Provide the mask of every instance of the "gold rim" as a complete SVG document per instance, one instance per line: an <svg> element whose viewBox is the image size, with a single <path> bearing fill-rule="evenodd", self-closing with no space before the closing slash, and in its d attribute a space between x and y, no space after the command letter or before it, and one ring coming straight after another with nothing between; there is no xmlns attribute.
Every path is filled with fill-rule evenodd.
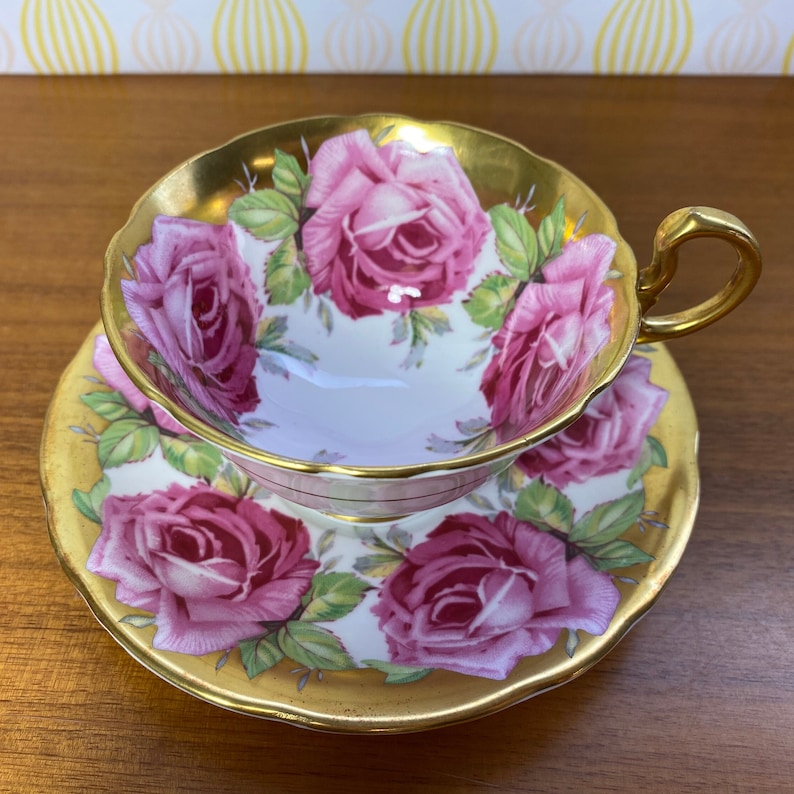
<svg viewBox="0 0 794 794"><path fill-rule="evenodd" d="M684 382L671 356L662 345L654 345L652 380L669 391L668 401L652 431L668 452L668 468L654 467L644 478L647 510L656 510L669 529L649 529L633 538L656 559L634 575L638 584L617 583L622 597L610 627L601 637L584 635L573 659L568 657L562 639L548 653L523 659L504 682L439 671L410 685L385 685L381 674L369 669L326 674L323 683L311 688L311 695L299 695L289 661L250 681L242 670L228 664L219 671L215 669L219 654L195 657L155 650L150 646L154 629L137 629L119 620L131 610L115 600L115 583L90 574L84 565L100 529L73 507L72 489L89 489L101 474L94 447L68 428L95 418L78 397L85 389L84 375L92 374L93 338L102 328L96 327L64 374L56 390L47 415L41 447L41 476L51 540L62 567L101 624L130 655L155 674L191 695L233 711L310 728L341 733L405 733L437 728L483 717L573 680L601 660L656 602L675 571L691 535L697 508L699 487L696 416Z"/></svg>
<svg viewBox="0 0 794 794"><path fill-rule="evenodd" d="M629 357L639 329L640 309L636 293L637 265L633 253L620 234L613 214L590 188L568 170L553 161L540 157L513 140L475 127L452 122L423 122L401 115L368 114L356 116L319 116L266 127L240 135L220 146L197 155L171 170L137 201L125 226L114 235L106 252L100 305L102 319L111 348L129 377L146 396L162 406L190 431L233 453L267 465L296 472L331 474L356 478L403 478L427 473L453 470L498 462L552 436L580 417L590 401L613 382ZM173 181L172 193L183 203L189 203L193 215L203 218L225 216L218 163L246 161L239 152L263 154L255 142L269 135L268 152L282 141L294 144L302 138L319 140L361 126L374 133L392 127L385 140L418 130L425 140L452 146L474 185L479 185L478 174L485 180L493 166L508 154L521 160L522 169L513 177L524 190L543 179L554 186L554 199L565 192L569 215L578 217L582 210L589 213L580 233L598 231L611 237L618 245L614 264L624 276L616 281L616 301L623 315L612 325L618 336L609 343L608 360L592 389L561 414L528 434L487 449L453 458L389 466L362 466L316 462L283 456L250 446L195 418L150 383L126 350L120 328L130 326L120 288L125 242L134 237L139 243L147 239L157 209L173 207L174 197L167 192ZM506 201L510 188L502 189Z"/></svg>

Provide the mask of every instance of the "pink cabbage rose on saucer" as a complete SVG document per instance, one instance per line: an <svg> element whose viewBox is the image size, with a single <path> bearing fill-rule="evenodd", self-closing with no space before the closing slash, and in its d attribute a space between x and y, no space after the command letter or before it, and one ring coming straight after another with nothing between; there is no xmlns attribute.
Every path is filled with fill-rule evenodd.
<svg viewBox="0 0 794 794"><path fill-rule="evenodd" d="M261 311L247 265L238 252L232 226L220 226L182 218L158 216L153 223L151 242L139 247L135 255L137 280L122 281L121 287L128 312L144 336L172 372L183 381L190 395L205 410L227 421L236 423L238 415L252 410L259 402L253 370L257 357L255 342L256 327Z"/></svg>
<svg viewBox="0 0 794 794"><path fill-rule="evenodd" d="M566 562L564 543L503 511L492 520L481 515L467 513L449 516L427 536L426 540L408 551L404 560L386 580L373 610L385 635L392 663L411 666L441 668L474 676L505 679L520 659L546 652L554 645L563 629L572 628L600 635L607 629L619 602L619 593L608 574L596 571L580 556Z"/></svg>
<svg viewBox="0 0 794 794"><path fill-rule="evenodd" d="M645 440L666 402L668 392L650 382L651 360L634 354L629 360L612 386L593 399L581 418L560 433L519 457L517 464L530 478L541 476L548 482L561 489L570 483L582 483L591 478L634 467L640 460Z"/></svg>
<svg viewBox="0 0 794 794"><path fill-rule="evenodd" d="M355 319L388 311L404 312L449 301L455 291L464 289L491 225L451 148L437 148L422 154L402 140L376 146L364 129L325 140L308 167L312 180L307 199L308 206L318 209L303 227L302 236L308 271L317 295L330 291L332 300L341 312Z"/></svg>
<svg viewBox="0 0 794 794"><path fill-rule="evenodd" d="M139 413L143 413L147 409L151 410L155 422L162 429L177 434L184 434L189 433L183 426L157 405L151 402L133 383L126 374L116 358L105 335L100 333L95 339L93 362L94 367L109 387L121 394L132 408Z"/></svg>
<svg viewBox="0 0 794 794"><path fill-rule="evenodd" d="M261 621L287 620L307 591L318 562L304 557L309 550L309 533L301 521L266 509L252 500L231 496L202 483L189 488L173 483L165 490L131 496L108 496L103 503L103 527L86 564L88 571L117 582L116 598L119 602L154 613L157 627L153 648L197 655L228 649L244 638L262 633Z"/></svg>
<svg viewBox="0 0 794 794"><path fill-rule="evenodd" d="M491 342L498 350L484 371L480 387L491 410L491 423L500 441L538 425L550 417L569 397L589 364L610 339L609 313L614 301L613 289L603 283L613 258L617 244L604 235L592 234L566 245L561 254L542 269L543 282L529 282L517 298L516 304Z"/></svg>

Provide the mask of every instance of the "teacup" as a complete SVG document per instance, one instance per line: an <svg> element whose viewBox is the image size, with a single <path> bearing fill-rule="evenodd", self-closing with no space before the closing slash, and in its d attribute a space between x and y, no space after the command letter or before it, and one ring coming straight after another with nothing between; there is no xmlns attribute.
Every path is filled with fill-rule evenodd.
<svg viewBox="0 0 794 794"><path fill-rule="evenodd" d="M306 508L354 520L386 520L450 503L506 469L520 454L568 426L580 416L591 399L616 379L636 342L666 340L700 329L725 315L747 296L760 274L761 258L755 237L736 217L712 208L692 207L673 212L658 228L651 265L640 271L608 208L586 185L560 166L499 135L452 123L424 123L398 115L311 118L254 131L187 161L165 176L141 198L107 250L101 312L113 352L137 387L191 433L217 446L238 469L264 488ZM676 314L652 317L647 314L675 273L679 246L701 235L724 239L739 255L734 273L723 289L707 301Z"/></svg>

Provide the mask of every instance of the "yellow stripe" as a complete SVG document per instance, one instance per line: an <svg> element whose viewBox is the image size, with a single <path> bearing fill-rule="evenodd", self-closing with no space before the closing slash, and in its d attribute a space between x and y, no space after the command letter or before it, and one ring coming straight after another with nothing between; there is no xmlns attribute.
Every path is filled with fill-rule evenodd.
<svg viewBox="0 0 794 794"><path fill-rule="evenodd" d="M440 71L441 65L441 51L444 38L444 13L445 0L437 0L436 4L437 10L435 24L433 28L432 53L432 64L431 69L434 73Z"/></svg>
<svg viewBox="0 0 794 794"><path fill-rule="evenodd" d="M31 25L30 16L30 0L25 0L21 11L20 24L23 45L27 55L37 73L42 73L41 67L36 58L32 41L35 36L31 36L29 29Z"/></svg>
<svg viewBox="0 0 794 794"><path fill-rule="evenodd" d="M274 73L280 71L281 63L279 59L280 52L279 43L283 44L284 49L283 68L287 72L292 59L292 38L288 20L284 10L279 1L275 0L272 4L278 17L277 22L269 4L268 13L271 20L271 48L270 71ZM277 31L282 31L282 36L277 36Z"/></svg>
<svg viewBox="0 0 794 794"><path fill-rule="evenodd" d="M693 24L692 15L687 0L681 0L681 7L683 11L685 31L685 36L683 46L678 59L673 65L671 71L675 73L679 72L683 66L689 54L691 48L693 35Z"/></svg>
<svg viewBox="0 0 794 794"><path fill-rule="evenodd" d="M786 75L791 74L792 64L794 60L794 35L789 43L784 55L782 75Z"/></svg>
<svg viewBox="0 0 794 794"><path fill-rule="evenodd" d="M308 43L306 31L301 17L293 3L292 0L286 0L289 8L294 18L295 28L299 41L299 57L297 63L297 71L301 72L305 71L308 54Z"/></svg>
<svg viewBox="0 0 794 794"><path fill-rule="evenodd" d="M43 18L39 21L43 29L46 21L48 23L49 45L44 51L51 72L71 73L77 70L77 63L72 50L71 53L71 64L67 62L66 57L62 50L61 43L59 39L59 26L66 40L70 44L64 9L52 0L47 0L45 7L39 4L38 12ZM47 53L48 49L58 65L57 67L50 61Z"/></svg>
<svg viewBox="0 0 794 794"><path fill-rule="evenodd" d="M657 0L656 9L656 18L651 27L657 32L653 37L653 42L646 61L646 73L656 73L664 71L664 64L675 51L676 44L675 31L671 29L670 16L675 13L672 8L668 14L665 0ZM665 41L668 42L665 48Z"/></svg>
<svg viewBox="0 0 794 794"><path fill-rule="evenodd" d="M429 23L430 13L428 6L429 0L419 0L416 5L417 14L416 21L418 25L414 37L415 45L414 49L417 60L416 63L416 69L421 75L425 70L427 65L425 62L425 50L423 42L426 35ZM424 13L420 17L419 12L421 9Z"/></svg>
<svg viewBox="0 0 794 794"><path fill-rule="evenodd" d="M461 66L455 66L455 50L458 54L457 63L462 64L466 62L466 50L469 44L467 36L468 30L466 23L468 8L461 8L456 15L453 0L447 0L447 10L446 63L445 68L447 74L460 73ZM454 7L449 8L450 4Z"/></svg>
<svg viewBox="0 0 794 794"><path fill-rule="evenodd" d="M490 53L484 68L485 73L492 70L498 49L499 32L494 12L490 4L489 0L485 0L485 8L489 21L491 34Z"/></svg>
<svg viewBox="0 0 794 794"><path fill-rule="evenodd" d="M606 36L611 24L619 9L620 4L618 1L612 8L602 24L596 39L594 50L594 70L597 72L604 72L601 62L601 53L604 48ZM613 67L611 60L607 63L607 70L611 71ZM608 55L611 59L611 51Z"/></svg>
<svg viewBox="0 0 794 794"><path fill-rule="evenodd" d="M477 0L473 0L461 16L461 22L458 55L455 71L459 74L474 70L479 61L480 54L482 49L481 20ZM467 63L466 57L469 53L469 46L471 46L471 61Z"/></svg>
<svg viewBox="0 0 794 794"><path fill-rule="evenodd" d="M28 33L28 29L29 0L24 0L20 16L20 29L23 46L30 61L36 72L40 73L41 71L37 63L31 47Z"/></svg>
<svg viewBox="0 0 794 794"><path fill-rule="evenodd" d="M412 8L407 19L402 39L402 49L403 61L407 72L411 73L414 71L411 59L411 38L410 34L416 18L418 14L419 3L416 3Z"/></svg>
<svg viewBox="0 0 794 794"><path fill-rule="evenodd" d="M92 71L91 54L86 40L86 36L78 13L83 12L83 18L86 23L90 34L94 41L94 45L98 47L98 43L89 19L86 18L85 10L78 1L73 5L69 4L66 9L69 15L76 44L82 61L74 55L75 72L89 73ZM75 52L71 37L64 26L65 39L70 52ZM101 57L97 51L97 61L101 63Z"/></svg>
<svg viewBox="0 0 794 794"><path fill-rule="evenodd" d="M671 2L668 17L669 23L669 44L657 71L664 73L670 70L673 59L676 55L677 49L677 41L679 33L679 10L676 2Z"/></svg>
<svg viewBox="0 0 794 794"><path fill-rule="evenodd" d="M244 71L251 72L255 71L251 57L251 37L260 35L257 29L251 30L251 25L249 24L251 3L256 0L243 0L242 13L243 24L240 26L239 37L242 48L242 59L244 66Z"/></svg>
<svg viewBox="0 0 794 794"><path fill-rule="evenodd" d="M616 38L613 44L613 49L619 46L620 41L624 42L623 53L623 59L620 68L620 72L625 74L636 70L636 58L633 67L630 62L633 43L637 41L637 30L641 17L641 6L634 6L633 9L635 13L631 19L630 27L628 36L623 36ZM631 4L628 4L624 13L621 18L624 24L628 23L630 14L632 10Z"/></svg>
<svg viewBox="0 0 794 794"><path fill-rule="evenodd" d="M118 71L118 55L112 30L104 16L94 1L95 0L84 0L93 11L99 24L105 35L108 47L109 63L109 68L104 71L104 73L112 73ZM104 62L105 51L101 44L96 26L91 26L92 37L97 48L97 52L101 53L103 66Z"/></svg>
<svg viewBox="0 0 794 794"><path fill-rule="evenodd" d="M654 28L654 12L658 10L660 5L659 0L652 0L643 18L643 27L639 39L639 47L635 57L634 68L634 73L647 73L651 69L652 59L650 51L655 44L658 48L658 42L664 39L664 26ZM664 11L662 7L662 24L664 21Z"/></svg>
<svg viewBox="0 0 794 794"><path fill-rule="evenodd" d="M74 65L69 63L61 39L66 23L62 9L55 0L47 0L46 6L42 9L44 13L43 26L46 19L47 25L47 46L50 56L55 63L54 72L64 74L74 71Z"/></svg>
<svg viewBox="0 0 794 794"><path fill-rule="evenodd" d="M253 27L256 34L254 43L256 48L256 63L259 69L263 69L266 55L263 36L263 23L262 10L259 3L254 3L253 10Z"/></svg>
<svg viewBox="0 0 794 794"><path fill-rule="evenodd" d="M228 16L227 45L227 53L229 57L231 66L230 71L237 73L241 72L241 63L239 57L235 35L235 25L239 7L239 0L231 0Z"/></svg>
<svg viewBox="0 0 794 794"><path fill-rule="evenodd" d="M218 6L213 23L213 33L212 40L213 52L216 60L222 71L226 71L223 62L220 46L220 30L223 8L223 4Z"/></svg>

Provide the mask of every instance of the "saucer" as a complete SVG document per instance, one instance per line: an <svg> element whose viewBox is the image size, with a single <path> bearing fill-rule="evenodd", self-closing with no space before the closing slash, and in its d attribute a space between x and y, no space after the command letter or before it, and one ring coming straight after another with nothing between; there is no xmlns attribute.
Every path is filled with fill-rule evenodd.
<svg viewBox="0 0 794 794"><path fill-rule="evenodd" d="M452 504L398 521L371 523L343 521L293 505L263 490L139 395L117 385L111 390L99 323L66 370L51 402L42 443L41 473L51 539L62 566L101 624L140 663L177 687L201 699L241 713L339 733L394 733L426 730L486 716L571 680L599 661L653 605L678 564L691 534L698 502L697 429L694 410L682 376L663 344L641 347L613 386L570 428L524 456L507 473Z"/></svg>

